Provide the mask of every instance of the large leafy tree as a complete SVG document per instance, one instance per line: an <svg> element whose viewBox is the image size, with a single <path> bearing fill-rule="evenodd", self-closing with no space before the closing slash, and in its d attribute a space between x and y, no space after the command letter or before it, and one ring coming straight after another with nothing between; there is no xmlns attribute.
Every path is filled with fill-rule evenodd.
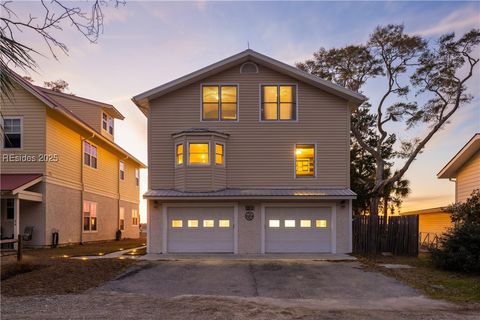
<svg viewBox="0 0 480 320"><path fill-rule="evenodd" d="M429 45L426 40L418 36L405 33L403 25L387 25L375 29L365 44L347 46L342 48L326 49L322 48L314 54L313 58L297 64L299 68L348 88L369 95L364 90L365 84L372 79L384 79L385 87L378 102L374 105L367 103L359 107L352 115L352 132L355 142L375 160L375 174L370 201L370 213L377 214L381 204L382 195L391 187L400 182L413 162L432 138L462 106L470 102L473 97L467 93L467 83L471 79L479 61L478 48L480 41L480 31L474 29L457 38L454 33L443 35L433 44ZM388 131L392 123L396 123L397 127L403 124L403 130L407 131L420 125L426 134L395 143L395 171L387 175L392 159L385 151L392 139L397 140L397 133Z"/></svg>

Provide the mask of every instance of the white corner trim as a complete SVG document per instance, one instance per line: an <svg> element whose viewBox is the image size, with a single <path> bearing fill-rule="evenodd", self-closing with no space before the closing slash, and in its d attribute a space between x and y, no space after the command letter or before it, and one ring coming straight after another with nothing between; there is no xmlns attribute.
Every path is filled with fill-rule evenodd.
<svg viewBox="0 0 480 320"><path fill-rule="evenodd" d="M234 206L234 218L233 216L234 224L234 254L238 254L238 214L238 202L236 202Z"/></svg>
<svg viewBox="0 0 480 320"><path fill-rule="evenodd" d="M265 254L265 231L266 227L265 220L265 205L263 204L261 204L261 254Z"/></svg>
<svg viewBox="0 0 480 320"><path fill-rule="evenodd" d="M349 224L348 225L348 233L349 231L348 240L348 251L350 254L353 250L353 232L352 228L353 220L352 205L352 201L351 198L348 202L348 216L347 214Z"/></svg>
<svg viewBox="0 0 480 320"><path fill-rule="evenodd" d="M154 200L147 200L147 251L146 249L147 253L148 254L152 253L151 242L151 207L153 204Z"/></svg>
<svg viewBox="0 0 480 320"><path fill-rule="evenodd" d="M163 227L162 232L162 253L166 254L167 252L167 244L168 238L167 234L168 232L168 228L167 209L168 209L167 205L163 204L162 207L162 223Z"/></svg>
<svg viewBox="0 0 480 320"><path fill-rule="evenodd" d="M334 204L331 208L332 212L331 210L331 253L335 254L336 252L336 239L337 241L336 232L336 204Z"/></svg>

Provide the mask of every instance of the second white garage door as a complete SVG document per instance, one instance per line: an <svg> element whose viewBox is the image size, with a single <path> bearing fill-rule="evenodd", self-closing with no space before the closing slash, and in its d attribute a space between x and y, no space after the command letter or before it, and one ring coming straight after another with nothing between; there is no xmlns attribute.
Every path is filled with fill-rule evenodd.
<svg viewBox="0 0 480 320"><path fill-rule="evenodd" d="M331 234L331 208L315 207L310 208L304 207L265 207L265 252L270 253L327 253L332 251Z"/></svg>
<svg viewBox="0 0 480 320"><path fill-rule="evenodd" d="M167 251L173 253L234 253L234 211L233 207L202 207L198 208L188 207L169 207L167 213Z"/></svg>

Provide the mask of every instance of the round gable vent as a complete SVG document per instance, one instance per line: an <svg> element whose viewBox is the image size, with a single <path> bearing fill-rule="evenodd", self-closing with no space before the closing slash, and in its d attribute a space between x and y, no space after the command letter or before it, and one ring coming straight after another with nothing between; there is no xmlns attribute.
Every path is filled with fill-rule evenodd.
<svg viewBox="0 0 480 320"><path fill-rule="evenodd" d="M246 62L240 66L240 72L241 74L258 73L258 68L256 64L252 62Z"/></svg>

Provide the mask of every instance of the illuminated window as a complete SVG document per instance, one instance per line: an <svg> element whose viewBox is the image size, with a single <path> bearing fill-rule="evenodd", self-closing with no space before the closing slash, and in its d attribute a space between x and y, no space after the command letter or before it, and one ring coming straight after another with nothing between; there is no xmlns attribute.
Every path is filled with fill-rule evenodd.
<svg viewBox="0 0 480 320"><path fill-rule="evenodd" d="M139 225L139 217L138 210L136 209L132 209L132 225L136 226Z"/></svg>
<svg viewBox="0 0 480 320"><path fill-rule="evenodd" d="M119 164L119 168L120 180L125 180L125 165L124 161L120 161Z"/></svg>
<svg viewBox="0 0 480 320"><path fill-rule="evenodd" d="M181 220L172 220L171 222L172 228L182 228L183 226L183 221Z"/></svg>
<svg viewBox="0 0 480 320"><path fill-rule="evenodd" d="M214 227L214 220L203 220L203 227L208 228Z"/></svg>
<svg viewBox="0 0 480 320"><path fill-rule="evenodd" d="M316 227L319 228L326 228L327 226L327 220L316 220Z"/></svg>
<svg viewBox="0 0 480 320"><path fill-rule="evenodd" d="M97 147L90 143L86 141L84 141L83 149L84 155L84 164L93 168L97 168Z"/></svg>
<svg viewBox="0 0 480 320"><path fill-rule="evenodd" d="M120 230L124 230L125 226L125 209L124 207L120 207L119 216L119 228Z"/></svg>
<svg viewBox="0 0 480 320"><path fill-rule="evenodd" d="M208 165L209 163L209 144L207 143L190 143L188 153L189 151L188 157L189 155L189 164L199 164Z"/></svg>
<svg viewBox="0 0 480 320"><path fill-rule="evenodd" d="M88 201L84 201L83 204L83 230L86 231L97 231L97 203Z"/></svg>
<svg viewBox="0 0 480 320"><path fill-rule="evenodd" d="M178 144L176 147L176 165L181 166L179 165L183 165L184 159L184 149L183 144Z"/></svg>
<svg viewBox="0 0 480 320"><path fill-rule="evenodd" d="M202 87L202 119L206 121L216 121L220 120L222 121L237 120L237 86L225 85L207 85Z"/></svg>
<svg viewBox="0 0 480 320"><path fill-rule="evenodd" d="M300 144L295 146L295 171L297 177L311 177L315 176L315 146L312 144Z"/></svg>
<svg viewBox="0 0 480 320"><path fill-rule="evenodd" d="M280 220L269 220L269 227L274 228L276 228L280 227Z"/></svg>
<svg viewBox="0 0 480 320"><path fill-rule="evenodd" d="M311 220L300 220L300 227L303 228L310 228L311 226Z"/></svg>
<svg viewBox="0 0 480 320"><path fill-rule="evenodd" d="M230 227L230 220L219 220L219 227L224 228L226 228Z"/></svg>
<svg viewBox="0 0 480 320"><path fill-rule="evenodd" d="M295 220L285 220L285 227L290 228L295 227L296 223L295 224Z"/></svg>
<svg viewBox="0 0 480 320"><path fill-rule="evenodd" d="M296 93L295 86L287 85L264 85L261 90L261 99L262 103L261 108L261 118L265 121L273 121L296 120Z"/></svg>
<svg viewBox="0 0 480 320"><path fill-rule="evenodd" d="M188 220L187 225L190 228L197 228L199 224L198 225L198 220Z"/></svg>
<svg viewBox="0 0 480 320"><path fill-rule="evenodd" d="M215 148L215 163L218 165L223 165L224 161L224 145L222 144L216 143Z"/></svg>

